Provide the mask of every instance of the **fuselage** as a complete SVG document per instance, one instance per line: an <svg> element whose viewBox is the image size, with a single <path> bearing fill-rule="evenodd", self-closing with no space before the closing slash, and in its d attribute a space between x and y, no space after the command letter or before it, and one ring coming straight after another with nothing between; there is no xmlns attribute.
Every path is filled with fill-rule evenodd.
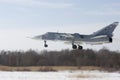
<svg viewBox="0 0 120 80"><path fill-rule="evenodd" d="M112 42L111 38L112 40L112 35L111 37L105 36L107 35L102 35L98 36L93 34L87 35L82 35L78 33L74 33L72 34L68 33L64 33L52 32L48 32L44 34L39 36L36 36L36 40L38 37L38 39L45 40L58 41L71 41L72 43L72 41L80 43L78 42L87 42L91 43L89 42L93 43L91 42L99 43L97 42L102 43L104 42L109 43L107 42Z"/></svg>

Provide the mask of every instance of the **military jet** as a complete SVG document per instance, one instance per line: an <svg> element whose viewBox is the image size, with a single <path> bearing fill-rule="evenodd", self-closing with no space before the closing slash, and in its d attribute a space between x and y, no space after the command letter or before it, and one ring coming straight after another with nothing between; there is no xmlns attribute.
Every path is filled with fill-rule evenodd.
<svg viewBox="0 0 120 80"><path fill-rule="evenodd" d="M113 35L113 32L116 27L117 26L119 22L113 22L113 23L97 31L93 33L88 35L84 35L77 33L64 33L52 32L48 32L42 35L37 35L39 36L32 37L32 39L43 40L44 42L44 47L48 47L47 41L51 40L52 41L62 41L67 42L71 44L73 49L80 49L80 50L84 48L80 45L80 44L84 43L94 45L98 44L111 43L113 42L113 37L112 39Z"/></svg>

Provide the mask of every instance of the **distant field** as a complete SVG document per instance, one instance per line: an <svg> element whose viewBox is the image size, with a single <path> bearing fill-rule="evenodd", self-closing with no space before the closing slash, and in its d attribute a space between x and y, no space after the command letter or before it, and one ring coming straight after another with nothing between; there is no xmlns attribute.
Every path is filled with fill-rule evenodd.
<svg viewBox="0 0 120 80"><path fill-rule="evenodd" d="M25 67L14 67L4 66L0 66L0 71L47 71L45 72L50 71L55 71L68 70L104 70L104 69L100 67L90 66L79 67L71 66L41 66L33 67L35 66Z"/></svg>

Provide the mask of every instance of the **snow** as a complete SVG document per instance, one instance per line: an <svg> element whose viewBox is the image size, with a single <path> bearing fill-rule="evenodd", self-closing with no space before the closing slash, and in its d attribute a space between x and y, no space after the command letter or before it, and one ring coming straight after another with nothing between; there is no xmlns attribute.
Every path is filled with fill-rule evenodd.
<svg viewBox="0 0 120 80"><path fill-rule="evenodd" d="M66 71L50 72L12 72L0 71L0 80L120 80L120 73L118 72L106 72L100 71L94 70L96 71Z"/></svg>

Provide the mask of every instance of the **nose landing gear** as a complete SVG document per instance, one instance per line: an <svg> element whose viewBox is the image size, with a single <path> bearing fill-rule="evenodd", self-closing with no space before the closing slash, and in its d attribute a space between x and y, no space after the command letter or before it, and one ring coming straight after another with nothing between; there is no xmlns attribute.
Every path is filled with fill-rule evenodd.
<svg viewBox="0 0 120 80"><path fill-rule="evenodd" d="M45 39L44 43L44 47L48 47L47 42Z"/></svg>

